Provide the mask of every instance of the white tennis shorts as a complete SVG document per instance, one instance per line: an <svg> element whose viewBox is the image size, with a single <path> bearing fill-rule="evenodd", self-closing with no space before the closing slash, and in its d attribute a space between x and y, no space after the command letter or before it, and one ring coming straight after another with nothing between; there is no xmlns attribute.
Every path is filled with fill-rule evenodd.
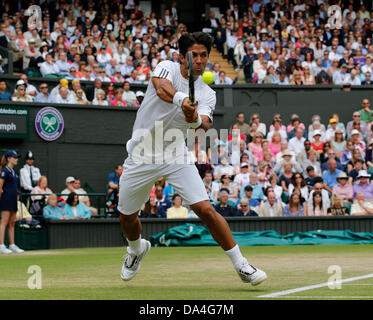
<svg viewBox="0 0 373 320"><path fill-rule="evenodd" d="M184 204L191 205L205 200L209 200L204 184L195 165L189 164L139 164L135 163L128 157L123 164L123 172L120 178L119 199L118 208L119 212L125 215L129 215L138 211L144 203L148 200L153 186L157 179L162 176L174 187L176 191L184 200Z"/></svg>

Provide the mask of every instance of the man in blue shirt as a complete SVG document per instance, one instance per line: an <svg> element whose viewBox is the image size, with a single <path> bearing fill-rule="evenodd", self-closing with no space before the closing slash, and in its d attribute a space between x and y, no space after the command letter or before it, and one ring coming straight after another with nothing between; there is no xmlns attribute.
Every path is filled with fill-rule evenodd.
<svg viewBox="0 0 373 320"><path fill-rule="evenodd" d="M246 186L250 185L252 188L252 199L259 201L259 202L263 200L264 199L264 195L263 190L257 183L257 174L253 172L253 173L250 174L250 180L249 184L243 186L240 191L240 197L244 197L245 195L245 190Z"/></svg>
<svg viewBox="0 0 373 320"><path fill-rule="evenodd" d="M126 78L130 77L131 73L134 69L133 64L133 60L132 56L128 56L126 60L126 62L121 68L121 75Z"/></svg>
<svg viewBox="0 0 373 320"><path fill-rule="evenodd" d="M248 201L248 205L251 207L258 207L260 204L258 200L254 199L252 199L253 189L250 185L246 185L244 189L245 197L242 198L246 198ZM240 202L241 204L241 201Z"/></svg>
<svg viewBox="0 0 373 320"><path fill-rule="evenodd" d="M50 96L49 92L48 91L48 84L46 83L42 83L39 87L40 92L38 94L35 98L35 102L42 102L46 103L50 102L49 96Z"/></svg>
<svg viewBox="0 0 373 320"><path fill-rule="evenodd" d="M7 86L5 80L1 80L0 83L0 100L11 100L11 95L12 97L11 93L6 91Z"/></svg>
<svg viewBox="0 0 373 320"><path fill-rule="evenodd" d="M329 159L328 162L328 170L324 172L322 177L324 181L324 187L328 192L332 193L332 188L333 190L334 185L338 184L337 179L338 176L340 172L343 172L341 170L337 169L337 163L335 159Z"/></svg>
<svg viewBox="0 0 373 320"><path fill-rule="evenodd" d="M155 200L157 205L159 209L159 212L162 218L166 218L167 217L166 213L168 208L170 208L172 204L170 200L169 201L163 193L163 188L161 185L157 185L155 189L155 193L156 197Z"/></svg>
<svg viewBox="0 0 373 320"><path fill-rule="evenodd" d="M59 56L59 58L55 63L55 64L58 68L58 71L59 75L68 75L70 70L71 65L70 64L67 60L67 56L65 52L61 52Z"/></svg>
<svg viewBox="0 0 373 320"><path fill-rule="evenodd" d="M123 171L123 167L122 165L118 165L115 167L115 171L109 174L108 179L108 187L107 187L109 199L110 200L112 201L116 199L117 201L117 196L119 188L119 180L121 175Z"/></svg>
<svg viewBox="0 0 373 320"><path fill-rule="evenodd" d="M336 158L336 153L334 150L330 149L327 153L327 157L324 161L321 166L321 171L323 172L328 170L329 164L328 166L328 162L330 159L334 159L336 162L336 168L339 170L343 170L343 166L341 163L339 158L337 156Z"/></svg>

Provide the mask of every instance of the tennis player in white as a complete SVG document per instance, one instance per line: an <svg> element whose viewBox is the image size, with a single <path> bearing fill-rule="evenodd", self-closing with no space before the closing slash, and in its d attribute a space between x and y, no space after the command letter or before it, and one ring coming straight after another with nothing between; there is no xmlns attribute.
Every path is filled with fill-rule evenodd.
<svg viewBox="0 0 373 320"><path fill-rule="evenodd" d="M153 73L140 109L138 110L131 139L127 143L128 156L123 165L124 169L120 179L119 200L118 209L120 213L120 221L122 230L128 242L127 253L121 272L121 278L127 281L132 279L140 269L141 261L151 248L150 242L141 238L141 224L138 214L142 204L148 200L154 182L162 175L174 187L184 200L201 219L205 223L213 237L231 259L234 267L243 282L257 285L267 278L266 273L248 263L247 259L243 257L226 221L211 205L203 183L194 164L184 162L180 163L180 159L175 159L176 163L170 163L169 156L165 155L167 147L173 142L163 142L152 147L151 140L157 135L157 131L161 126L164 132L170 129L178 129L185 135L188 128L202 128L207 131L212 123L212 115L216 102L215 92L201 80L201 76L206 66L211 48L212 39L208 34L200 32L180 36L179 42L180 64L169 61L164 61L158 64ZM195 76L195 104L191 105L188 95L188 67L187 54L190 50L193 55L193 68ZM140 145L143 146L144 132L150 136L151 151L139 152ZM187 149L185 145L185 139L179 139L180 146L184 152L182 156L186 159Z"/></svg>

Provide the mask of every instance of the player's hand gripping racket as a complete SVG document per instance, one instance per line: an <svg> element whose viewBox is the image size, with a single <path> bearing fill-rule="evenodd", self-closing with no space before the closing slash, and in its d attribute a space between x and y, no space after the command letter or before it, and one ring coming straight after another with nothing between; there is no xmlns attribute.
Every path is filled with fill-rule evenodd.
<svg viewBox="0 0 373 320"><path fill-rule="evenodd" d="M193 54L190 50L188 53L188 67L189 85L189 99L192 106L195 102L195 96L194 83L194 79L193 60Z"/></svg>

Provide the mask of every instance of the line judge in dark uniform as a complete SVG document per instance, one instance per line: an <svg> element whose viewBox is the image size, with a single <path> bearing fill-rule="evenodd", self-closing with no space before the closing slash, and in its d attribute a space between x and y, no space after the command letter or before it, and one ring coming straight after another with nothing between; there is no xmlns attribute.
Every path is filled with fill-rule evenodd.
<svg viewBox="0 0 373 320"><path fill-rule="evenodd" d="M1 160L0 167L1 170L0 175L0 212L1 216L0 233L0 254L20 253L25 252L14 244L14 230L16 218L17 208L18 177L14 169L18 163L19 156L15 150L8 150ZM5 230L8 225L8 229L9 249L4 245Z"/></svg>

